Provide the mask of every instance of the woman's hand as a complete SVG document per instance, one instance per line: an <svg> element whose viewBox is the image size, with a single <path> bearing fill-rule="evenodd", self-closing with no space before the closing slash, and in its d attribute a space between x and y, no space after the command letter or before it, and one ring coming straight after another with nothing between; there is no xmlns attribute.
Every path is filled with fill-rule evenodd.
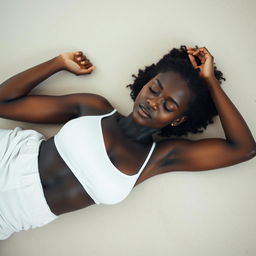
<svg viewBox="0 0 256 256"><path fill-rule="evenodd" d="M215 76L214 73L214 69L213 62L214 58L206 48L207 47L197 48L192 48L188 47L187 50L188 56L191 62L191 63L195 69L200 69L199 73L200 77L207 79L216 77ZM197 65L197 63L194 56L197 56L199 59L201 63L201 65Z"/></svg>
<svg viewBox="0 0 256 256"><path fill-rule="evenodd" d="M63 64L63 68L77 75L90 74L94 69L95 71L96 67L92 65L92 64L88 58L84 55L82 51L77 51L75 52L69 52L60 54L59 57L61 60Z"/></svg>

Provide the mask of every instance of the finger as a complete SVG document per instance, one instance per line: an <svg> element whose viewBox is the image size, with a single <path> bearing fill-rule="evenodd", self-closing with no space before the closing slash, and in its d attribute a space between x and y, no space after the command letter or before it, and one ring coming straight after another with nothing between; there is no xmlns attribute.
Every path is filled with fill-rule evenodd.
<svg viewBox="0 0 256 256"><path fill-rule="evenodd" d="M189 47L188 46L187 51L193 52L197 49L195 48Z"/></svg>
<svg viewBox="0 0 256 256"><path fill-rule="evenodd" d="M207 47L199 47L201 48L195 47L197 48L190 48L198 52L206 52L204 51L208 52L209 51L205 48Z"/></svg>
<svg viewBox="0 0 256 256"><path fill-rule="evenodd" d="M212 59L213 61L214 58L210 53L204 46L202 49L201 47L201 56L203 56L204 60L205 62L206 60L207 59Z"/></svg>
<svg viewBox="0 0 256 256"><path fill-rule="evenodd" d="M93 66L90 62L89 64L85 64L84 67L88 69L89 68Z"/></svg>
<svg viewBox="0 0 256 256"><path fill-rule="evenodd" d="M199 51L197 55L197 56L200 60L202 62L204 58L205 54L201 51Z"/></svg>
<svg viewBox="0 0 256 256"><path fill-rule="evenodd" d="M82 74L86 74L90 73L97 68L94 66L90 66L92 67L81 69L80 72Z"/></svg>
<svg viewBox="0 0 256 256"><path fill-rule="evenodd" d="M78 56L77 59L80 61L86 61L86 60L90 62L90 60L84 55L80 55L82 56Z"/></svg>
<svg viewBox="0 0 256 256"><path fill-rule="evenodd" d="M94 65L87 59L83 60L82 59L79 63L82 65L83 65L87 67L92 66Z"/></svg>
<svg viewBox="0 0 256 256"><path fill-rule="evenodd" d="M210 53L206 47L202 47L203 52L206 53L210 54Z"/></svg>
<svg viewBox="0 0 256 256"><path fill-rule="evenodd" d="M209 53L206 53L204 49L201 48L197 50L193 53L192 54L193 56L197 56L203 65L204 62L205 64L206 58L207 57L209 56L207 54Z"/></svg>
<svg viewBox="0 0 256 256"><path fill-rule="evenodd" d="M76 54L74 55L78 56L83 55L83 52L82 51L78 51L74 53Z"/></svg>
<svg viewBox="0 0 256 256"><path fill-rule="evenodd" d="M206 60L206 58L204 57L200 57L202 58L199 58L202 64L204 64Z"/></svg>
<svg viewBox="0 0 256 256"><path fill-rule="evenodd" d="M80 63L80 64L84 61L89 62L89 60L84 56L80 56L75 58L76 62Z"/></svg>
<svg viewBox="0 0 256 256"><path fill-rule="evenodd" d="M207 58L213 58L213 56L211 55L206 47L202 47L198 48L199 47L195 48L190 47L186 48L188 49L188 54L192 54L193 56L197 56L201 62L203 64L204 64Z"/></svg>
<svg viewBox="0 0 256 256"><path fill-rule="evenodd" d="M81 56L80 58L79 56L79 61L81 62L87 60L85 56Z"/></svg>
<svg viewBox="0 0 256 256"><path fill-rule="evenodd" d="M83 62L82 61L81 66L83 66L83 68L87 68L87 69L93 66L93 64L89 62L85 62L87 61Z"/></svg>
<svg viewBox="0 0 256 256"><path fill-rule="evenodd" d="M84 55L80 55L82 56L78 56L79 60L84 60L85 59Z"/></svg>
<svg viewBox="0 0 256 256"><path fill-rule="evenodd" d="M188 48L187 53L191 53L191 55L194 51L195 50L189 49Z"/></svg>
<svg viewBox="0 0 256 256"><path fill-rule="evenodd" d="M187 48L187 51L193 53L199 52L200 48L199 49L196 45L196 48L190 47Z"/></svg>
<svg viewBox="0 0 256 256"><path fill-rule="evenodd" d="M82 59L81 55L76 55L74 59L77 63L81 61Z"/></svg>
<svg viewBox="0 0 256 256"><path fill-rule="evenodd" d="M92 67L92 65L89 66L85 65L81 65L80 68L84 70L86 70Z"/></svg>
<svg viewBox="0 0 256 256"><path fill-rule="evenodd" d="M84 60L80 62L82 64L80 65L84 65L88 64L88 61L87 60Z"/></svg>
<svg viewBox="0 0 256 256"><path fill-rule="evenodd" d="M193 55L189 54L188 56L193 67L196 68L199 66L197 64L195 58Z"/></svg>
<svg viewBox="0 0 256 256"><path fill-rule="evenodd" d="M206 47L202 47L197 50L200 50L200 53L204 55L209 54L211 57L212 55L211 54Z"/></svg>
<svg viewBox="0 0 256 256"><path fill-rule="evenodd" d="M194 55L198 55L200 51L200 49L198 49L194 51L193 54Z"/></svg>

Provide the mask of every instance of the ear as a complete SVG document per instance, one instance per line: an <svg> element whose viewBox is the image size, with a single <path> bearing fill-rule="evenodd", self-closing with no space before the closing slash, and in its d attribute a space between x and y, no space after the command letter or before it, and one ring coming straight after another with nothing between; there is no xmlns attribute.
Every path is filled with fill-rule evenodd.
<svg viewBox="0 0 256 256"><path fill-rule="evenodd" d="M187 120L187 116L183 116L183 117L178 118L174 120L171 124L171 126L177 126L181 124L182 123Z"/></svg>

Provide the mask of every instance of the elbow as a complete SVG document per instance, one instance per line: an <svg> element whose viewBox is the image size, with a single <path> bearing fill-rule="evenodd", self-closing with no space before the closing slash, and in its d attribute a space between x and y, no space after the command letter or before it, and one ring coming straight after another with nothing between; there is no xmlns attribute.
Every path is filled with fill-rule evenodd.
<svg viewBox="0 0 256 256"><path fill-rule="evenodd" d="M253 145L247 146L241 146L239 147L235 146L235 150L237 154L237 158L240 159L241 162L249 160L255 157L256 155L256 143L251 144ZM234 144L231 146L234 147Z"/></svg>
<svg viewBox="0 0 256 256"><path fill-rule="evenodd" d="M255 143L253 150L251 152L251 158L255 157L256 155L256 145Z"/></svg>
<svg viewBox="0 0 256 256"><path fill-rule="evenodd" d="M254 158L256 155L256 143L254 143L253 147L248 150L247 148L245 155L247 161L248 160Z"/></svg>

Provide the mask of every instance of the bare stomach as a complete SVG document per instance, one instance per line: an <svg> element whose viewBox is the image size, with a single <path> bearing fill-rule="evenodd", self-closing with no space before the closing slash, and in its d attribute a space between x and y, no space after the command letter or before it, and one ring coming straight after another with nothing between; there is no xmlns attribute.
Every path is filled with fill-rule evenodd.
<svg viewBox="0 0 256 256"><path fill-rule="evenodd" d="M80 209L86 207L90 205L95 204L94 200L89 196L80 183L58 153L54 143L53 137L48 140L41 143L39 151L38 162L39 172L40 176L45 197L48 204L52 212L56 215Z"/></svg>

